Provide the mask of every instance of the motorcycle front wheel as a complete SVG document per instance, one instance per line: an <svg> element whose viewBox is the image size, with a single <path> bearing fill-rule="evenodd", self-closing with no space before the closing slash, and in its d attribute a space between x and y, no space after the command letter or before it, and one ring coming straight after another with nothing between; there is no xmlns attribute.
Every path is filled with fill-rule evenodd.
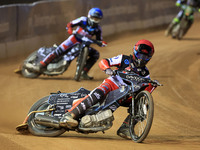
<svg viewBox="0 0 200 150"><path fill-rule="evenodd" d="M88 47L84 47L84 48L80 53L77 59L77 66L75 75L74 79L77 81L80 81L80 78L85 65L86 65L86 63L89 51L88 52Z"/></svg>
<svg viewBox="0 0 200 150"><path fill-rule="evenodd" d="M153 122L154 110L154 106L153 99L151 95L148 91L141 91L135 98L134 108L132 106L132 109L134 109L134 115L132 113L129 122L129 127L130 135L133 141L139 143L141 143L147 136L151 128L152 122Z"/></svg>
<svg viewBox="0 0 200 150"><path fill-rule="evenodd" d="M30 115L28 121L27 120L28 126L28 128L29 132L33 134L34 135L38 136L53 137L58 136L62 134L66 131L64 128L58 129L56 129L52 127L48 127L41 125L37 124L34 119L38 115L45 115L45 112L41 113L34 113ZM47 96L37 101L31 108L29 112L29 113L33 111L35 111L44 110L48 108L49 104L47 103L49 96Z"/></svg>

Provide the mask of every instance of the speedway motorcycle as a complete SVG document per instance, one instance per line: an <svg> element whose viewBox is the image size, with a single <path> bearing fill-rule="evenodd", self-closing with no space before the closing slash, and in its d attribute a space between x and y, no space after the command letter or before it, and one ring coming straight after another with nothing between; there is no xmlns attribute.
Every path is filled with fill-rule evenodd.
<svg viewBox="0 0 200 150"><path fill-rule="evenodd" d="M195 10L196 9L191 6L187 5L185 10L184 11L183 17L181 18L180 22L174 25L173 20L171 23L168 27L168 28L165 33L166 36L171 35L173 39L174 38L180 40L183 38L183 37L187 32L191 26L193 22L193 17L194 17L193 15Z"/></svg>
<svg viewBox="0 0 200 150"><path fill-rule="evenodd" d="M81 88L77 91L72 93L63 93L61 92L53 93L37 101L31 108L27 116L22 124L16 127L16 130L22 133L26 133L29 132L34 135L39 136L44 136L51 137L58 136L62 134L67 131L73 131L86 134L90 133L103 132L111 128L113 124L114 117L112 108L116 107L123 106L128 108L128 113L130 114L129 127L130 134L133 141L138 143L143 141L147 136L150 130L152 124L154 113L154 106L153 99L151 94L156 88L156 87L161 85L158 81L147 79L133 73L129 74L117 71L113 77L118 83L119 75L126 84L118 89L110 92L103 102L97 104L93 106L84 113L78 120L79 124L75 129L64 128L59 125L59 122L64 113L73 106L73 104L90 93L88 89ZM123 104L129 98L131 98L131 103L127 105Z"/></svg>
<svg viewBox="0 0 200 150"><path fill-rule="evenodd" d="M53 60L50 64L48 64L46 69L45 69L40 72L35 72L26 68L26 63L31 63L35 65L37 65L50 53L54 50L55 50L57 46L55 45L52 47L48 47L50 48L44 47L39 48L37 51L36 51L29 55L20 67L20 68L15 70L15 73L18 73L23 75L24 77L29 78L36 78L40 76L41 74L51 76L55 76L63 74L67 69L69 67L69 63L67 61L67 54L58 58ZM77 57L76 64L76 71L74 79L77 81L80 81L81 74L86 63L89 51L89 48L91 44L96 44L100 46L102 45L102 42L97 40L91 39L88 37L81 35L77 33L73 33L77 38L82 40L82 42L74 46L70 49L67 51L70 51L74 53L74 57Z"/></svg>

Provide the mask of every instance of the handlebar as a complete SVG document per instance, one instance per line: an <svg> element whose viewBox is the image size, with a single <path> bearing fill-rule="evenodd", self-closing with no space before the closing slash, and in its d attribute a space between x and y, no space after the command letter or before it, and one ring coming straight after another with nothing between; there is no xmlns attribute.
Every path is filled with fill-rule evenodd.
<svg viewBox="0 0 200 150"><path fill-rule="evenodd" d="M88 44L90 44L94 43L98 45L99 46L100 46L104 47L108 45L102 41L89 38L89 37L82 35L76 32L76 30L73 30L72 33L74 35L76 35L74 36L80 39ZM67 26L66 29L67 30L68 30Z"/></svg>
<svg viewBox="0 0 200 150"><path fill-rule="evenodd" d="M114 70L113 73L112 77L113 76L119 75L122 79L131 80L129 81L133 80L139 83L142 83L143 82L152 84L154 86L164 86L157 81L158 80L153 80L146 78L143 77L138 75L139 74L134 73L128 74L126 74L117 70Z"/></svg>
<svg viewBox="0 0 200 150"><path fill-rule="evenodd" d="M163 86L163 84L161 84L156 80L151 80L150 84L151 83L154 85L159 86Z"/></svg>

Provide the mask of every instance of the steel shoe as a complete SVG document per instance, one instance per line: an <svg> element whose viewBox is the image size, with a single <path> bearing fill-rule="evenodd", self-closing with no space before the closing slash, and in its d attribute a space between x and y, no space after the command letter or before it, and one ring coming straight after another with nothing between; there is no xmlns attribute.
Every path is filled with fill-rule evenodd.
<svg viewBox="0 0 200 150"><path fill-rule="evenodd" d="M124 123L123 123L121 127L117 130L117 135L123 138L128 139L130 140L131 138L128 125Z"/></svg>

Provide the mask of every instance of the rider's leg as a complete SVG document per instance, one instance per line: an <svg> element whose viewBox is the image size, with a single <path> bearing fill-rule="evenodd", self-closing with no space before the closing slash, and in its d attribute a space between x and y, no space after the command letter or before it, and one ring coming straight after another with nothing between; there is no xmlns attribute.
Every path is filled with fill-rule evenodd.
<svg viewBox="0 0 200 150"><path fill-rule="evenodd" d="M189 29L192 25L194 21L194 16L192 15L194 14L190 15L188 25L186 29L185 28L185 33L183 34L186 34Z"/></svg>
<svg viewBox="0 0 200 150"><path fill-rule="evenodd" d="M80 118L78 117L85 113L86 110L97 103L103 100L104 98L104 93L103 91L99 89L96 89L93 91L88 95L80 100L66 113L64 115L61 119L60 122L60 126L70 128L76 127L78 124L77 120L76 119Z"/></svg>
<svg viewBox="0 0 200 150"><path fill-rule="evenodd" d="M128 115L120 127L117 131L117 135L123 138L127 139L131 139L129 129L129 123L130 115Z"/></svg>
<svg viewBox="0 0 200 150"><path fill-rule="evenodd" d="M62 43L53 51L42 60L39 65L27 64L27 68L28 68L37 72L39 72L44 68L56 58L57 58L66 53L68 49L72 47L72 46L78 42L74 35L71 35L69 38Z"/></svg>
<svg viewBox="0 0 200 150"><path fill-rule="evenodd" d="M97 61L99 58L99 52L93 48L90 47L89 50L89 56L88 54L89 58L88 60L87 58L87 61L82 73L81 78L82 79L88 80L92 80L94 78L89 76L88 77L88 73L89 71L92 67Z"/></svg>
<svg viewBox="0 0 200 150"><path fill-rule="evenodd" d="M111 91L116 89L119 88L118 86L108 79L106 79L100 86L95 89L88 95L82 99L77 103L61 118L60 122L60 126L65 127L72 128L77 126L78 124L79 123L75 120L78 119L79 117L79 116L83 115L87 109L99 102L101 103L104 99L107 94Z"/></svg>

